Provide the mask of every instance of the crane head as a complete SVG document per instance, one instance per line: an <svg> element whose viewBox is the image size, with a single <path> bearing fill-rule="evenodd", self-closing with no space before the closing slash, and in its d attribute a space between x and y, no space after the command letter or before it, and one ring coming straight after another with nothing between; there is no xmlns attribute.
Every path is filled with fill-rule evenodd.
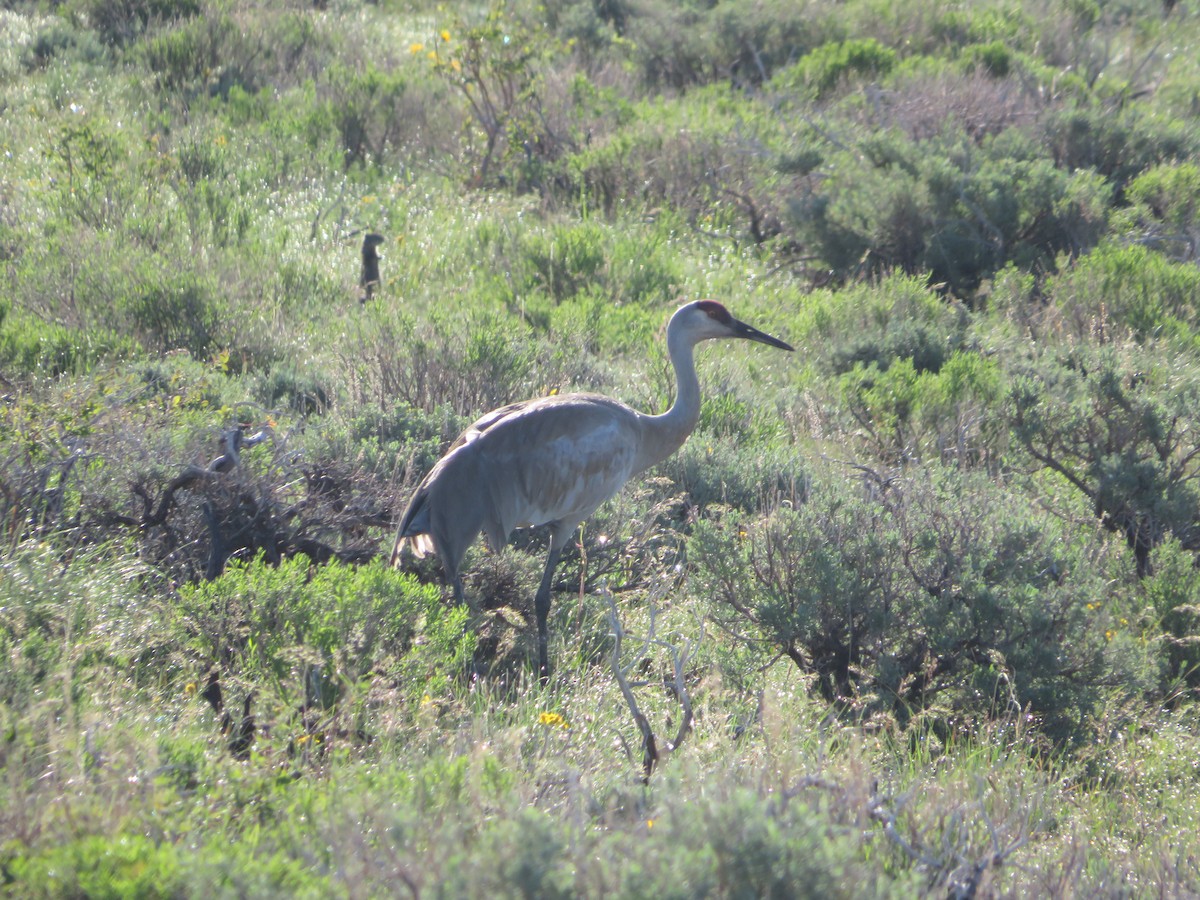
<svg viewBox="0 0 1200 900"><path fill-rule="evenodd" d="M707 339L724 338L737 338L751 340L789 351L795 350L792 346L753 327L733 317L721 303L713 300L700 300L682 306L674 315L668 327L668 340L672 330L682 330L694 344Z"/></svg>

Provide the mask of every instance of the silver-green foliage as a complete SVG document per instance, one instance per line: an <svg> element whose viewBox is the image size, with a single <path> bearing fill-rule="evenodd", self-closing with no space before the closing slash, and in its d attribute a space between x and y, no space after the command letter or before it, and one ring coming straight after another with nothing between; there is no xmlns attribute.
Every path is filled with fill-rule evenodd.
<svg viewBox="0 0 1200 900"><path fill-rule="evenodd" d="M1132 604L1111 589L1122 559L1112 546L1070 537L1060 521L986 478L913 471L894 478L824 479L815 482L805 503L778 509L759 520L701 524L692 547L701 595L708 596L710 613L731 630L757 642L767 657L783 655L814 677L821 695L869 716L883 713L905 721L935 709L947 724L1028 707L1045 719L1047 730L1060 736L1077 733L1107 686L1150 687L1156 674L1152 654L1137 652L1142 637Z"/></svg>

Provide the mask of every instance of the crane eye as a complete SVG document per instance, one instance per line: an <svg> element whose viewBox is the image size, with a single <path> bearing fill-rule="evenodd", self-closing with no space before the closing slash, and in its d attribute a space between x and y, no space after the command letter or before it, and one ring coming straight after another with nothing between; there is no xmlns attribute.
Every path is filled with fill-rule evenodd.
<svg viewBox="0 0 1200 900"><path fill-rule="evenodd" d="M723 305L715 301L709 300L703 300L697 302L696 306L708 316L721 324L729 324L732 320L732 316Z"/></svg>

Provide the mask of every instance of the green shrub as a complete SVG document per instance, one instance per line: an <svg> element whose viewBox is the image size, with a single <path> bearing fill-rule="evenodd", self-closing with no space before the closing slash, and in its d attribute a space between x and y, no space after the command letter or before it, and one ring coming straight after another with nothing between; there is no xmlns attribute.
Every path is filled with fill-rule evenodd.
<svg viewBox="0 0 1200 900"><path fill-rule="evenodd" d="M1107 104L1093 108L1075 108L1052 113L1041 123L1042 139L1052 154L1055 166L1066 172L1091 169L1103 176L1114 191L1114 199L1121 200L1130 181L1140 173L1153 166L1190 158L1197 152L1197 135L1181 121L1149 116L1137 109L1125 108L1115 114Z"/></svg>
<svg viewBox="0 0 1200 900"><path fill-rule="evenodd" d="M40 851L23 851L8 863L6 889L28 898L78 897L147 900L194 895L202 890L245 896L337 897L334 884L305 863L279 855L256 854L239 843L218 839L197 842L185 852L168 840L154 840L142 834L120 834L112 837L92 836L74 839Z"/></svg>
<svg viewBox="0 0 1200 900"><path fill-rule="evenodd" d="M560 382L558 372L550 365L537 366L542 361L539 346L522 322L486 313L466 321L453 321L449 316L439 317L417 328L409 318L382 317L364 323L352 358L347 360L350 369L359 375L358 387L370 401L389 411L399 402L431 414L446 408L461 416L474 416L516 400L523 400Z"/></svg>
<svg viewBox="0 0 1200 900"><path fill-rule="evenodd" d="M852 39L839 42L825 44L815 49L792 66L779 72L772 80L772 85L778 88L804 91L815 98L823 97L851 78L879 79L885 76L897 65L897 53L874 39Z"/></svg>
<svg viewBox="0 0 1200 900"><path fill-rule="evenodd" d="M992 409L1002 398L1002 377L998 364L975 353L957 352L934 372L918 370L915 359L902 357L881 371L876 364L857 367L840 380L845 406L861 429L860 435L876 458L894 466L912 460L934 460L968 466L993 458L991 452L1001 446L995 427L987 427Z"/></svg>
<svg viewBox="0 0 1200 900"><path fill-rule="evenodd" d="M807 482L805 454L792 447L744 443L736 435L697 431L679 451L660 464L654 471L669 480L674 489L683 493L688 503L700 511L714 505L723 505L751 512L771 507L782 498L793 499L804 495Z"/></svg>
<svg viewBox="0 0 1200 900"><path fill-rule="evenodd" d="M675 101L660 97L633 104L628 122L611 134L592 140L570 154L564 162L574 191L586 204L586 211L597 209L610 217L629 210L653 209L669 223L681 220L708 233L728 233L733 240L751 240L759 245L778 235L785 192L783 186L800 177L794 170L782 173L776 162L796 146L777 117L719 87L696 89Z"/></svg>
<svg viewBox="0 0 1200 900"><path fill-rule="evenodd" d="M573 898L573 869L568 860L566 838L556 822L541 810L527 808L514 817L496 820L484 826L476 841L451 856L444 880L437 887L436 896L449 898L473 896L540 898Z"/></svg>
<svg viewBox="0 0 1200 900"><path fill-rule="evenodd" d="M1126 196L1133 208L1119 213L1120 220L1130 237L1183 261L1192 260L1197 256L1197 242L1200 231L1200 167L1190 161L1155 166L1144 171L1131 181Z"/></svg>
<svg viewBox="0 0 1200 900"><path fill-rule="evenodd" d="M596 300L616 308L628 303L649 304L667 302L675 296L681 276L663 241L656 235L630 234L590 221L577 225L556 227L545 233L530 232L523 238L521 250L525 284L518 288L519 293L544 292L556 305L578 298L585 302Z"/></svg>
<svg viewBox="0 0 1200 900"><path fill-rule="evenodd" d="M131 338L102 328L74 329L17 315L1 315L0 320L0 365L10 372L55 377L63 375L85 375L100 361L127 358L135 354L137 346Z"/></svg>
<svg viewBox="0 0 1200 900"><path fill-rule="evenodd" d="M277 364L256 378L256 396L266 408L284 408L303 416L324 413L330 405L331 397L326 385L327 379L311 373L302 375L293 364Z"/></svg>
<svg viewBox="0 0 1200 900"><path fill-rule="evenodd" d="M752 790L737 789L724 796L709 796L699 803L684 804L667 799L662 813L651 821L645 838L624 852L625 864L616 875L616 897L781 897L840 898L889 895L889 879L863 870L857 842L847 833L833 833L824 826L823 814L797 797L786 803L766 803ZM660 853L669 846L671 853Z"/></svg>
<svg viewBox="0 0 1200 900"><path fill-rule="evenodd" d="M68 6L82 17L88 26L94 29L105 43L128 44L140 36L153 24L189 19L201 13L201 0L136 0L132 2L121 2L117 0L76 0Z"/></svg>
<svg viewBox="0 0 1200 900"><path fill-rule="evenodd" d="M162 352L184 348L195 358L206 358L216 346L219 321L214 292L207 280L186 271L176 274L166 273L133 289L130 295L119 299L116 312L146 347Z"/></svg>
<svg viewBox="0 0 1200 900"><path fill-rule="evenodd" d="M1004 78L1008 76L1013 65L1012 52L1008 45L1001 41L994 41L984 44L974 44L963 48L960 57L961 64L967 71L980 69L993 78Z"/></svg>
<svg viewBox="0 0 1200 900"><path fill-rule="evenodd" d="M1068 270L1048 282L1047 291L1069 333L1078 338L1117 340L1130 336L1144 343L1160 339L1178 339L1186 345L1192 342L1200 328L1200 273L1193 264L1174 262L1162 254L1140 245L1105 245L1082 257Z"/></svg>
<svg viewBox="0 0 1200 900"><path fill-rule="evenodd" d="M977 148L963 136L948 135L917 141L895 132L882 132L863 139L853 152L842 150L826 157L827 176L816 190L806 191L790 199L788 221L798 239L811 248L843 279L897 268L910 273L927 271L959 296L970 296L984 279L1011 261L1028 270L1051 270L1062 252L1078 253L1091 247L1101 236L1111 192L1103 180L1088 171L1069 172L1040 156L1037 148L1011 130Z"/></svg>
<svg viewBox="0 0 1200 900"><path fill-rule="evenodd" d="M91 64L104 60L105 49L92 33L83 31L62 20L50 21L38 30L32 41L25 46L22 55L22 64L26 69L33 70L45 68L53 62L69 59L80 59Z"/></svg>
<svg viewBox="0 0 1200 900"><path fill-rule="evenodd" d="M1123 536L1134 555L1137 575L1151 574L1151 551L1172 534L1192 547L1197 539L1195 529L1200 517L1200 494L1194 484L1197 467L1192 436L1200 395L1193 368L1150 349L1108 346L1082 346L1041 356L1016 366L1003 411L1007 427L1034 466L1053 472L1063 485L1084 496L1104 527Z"/></svg>
<svg viewBox="0 0 1200 900"><path fill-rule="evenodd" d="M442 605L437 588L420 586L410 577L379 564L356 568L333 563L314 569L307 557L297 556L274 567L261 560L231 564L223 575L212 581L182 587L180 595L180 619L202 657L220 664L241 677L279 684L296 699L328 706L373 671L386 671L419 696L427 687L464 674L473 648L471 635L464 631L466 610ZM313 697L316 686L321 686L321 698Z"/></svg>
<svg viewBox="0 0 1200 900"><path fill-rule="evenodd" d="M594 223L585 223L578 226L558 228L546 235L532 233L526 238L523 254L531 270L530 285L545 291L557 303L572 298L587 286L601 280L607 264L605 229Z"/></svg>
<svg viewBox="0 0 1200 900"><path fill-rule="evenodd" d="M187 106L202 96L227 98L235 88L246 94L256 94L262 87L297 84L306 66L319 70L329 50L329 42L318 30L311 16L296 12L248 11L231 8L215 10L150 33L134 47L130 55L154 73L163 97Z"/></svg>
<svg viewBox="0 0 1200 900"><path fill-rule="evenodd" d="M12 878L23 896L48 898L73 896L99 898L167 898L184 888L178 852L170 842L157 843L140 834L129 834L112 838L97 836L78 839L38 854L19 857L11 863Z"/></svg>
<svg viewBox="0 0 1200 900"><path fill-rule="evenodd" d="M1163 632L1167 660L1165 670L1169 682L1164 687L1170 687L1170 680L1180 678L1193 687L1200 684L1200 570L1196 569L1196 553L1185 550L1177 539L1170 539L1161 544L1153 553L1153 575L1143 580L1141 586Z"/></svg>
<svg viewBox="0 0 1200 900"><path fill-rule="evenodd" d="M1148 659L1127 652L1142 640L1134 627L1113 624L1130 611L1096 600L1112 593L1105 583L1120 559L1099 544L1068 540L1060 521L984 478L913 472L909 477L867 490L845 481L812 486L807 501L792 509L780 508L756 523L701 524L689 549L696 564L699 593L710 598L710 613L730 629L786 657L814 678L821 695L867 717L884 713L904 723L913 717L934 714L947 728L969 727L977 718L1031 706L1058 738L1079 737L1103 685L1149 686L1154 675Z"/></svg>
<svg viewBox="0 0 1200 900"><path fill-rule="evenodd" d="M328 127L336 134L346 168L358 164L380 164L395 156L397 149L416 137L428 125L426 111L412 99L409 76L405 70L382 71L367 61L359 71L337 64L327 71L318 89L319 106L313 112L314 122L328 123Z"/></svg>
<svg viewBox="0 0 1200 900"><path fill-rule="evenodd" d="M33 698L47 692L46 680L65 677L54 691L54 704L80 698L87 683L112 671L136 669L143 654L150 654L165 635L157 631L157 611L142 590L141 581L148 572L120 549L111 545L97 550L81 551L64 566L52 553L47 543L27 543L7 547L0 583L0 685L9 708L20 709ZM4 522L10 541L14 532L12 521ZM108 627L119 622L120 628Z"/></svg>

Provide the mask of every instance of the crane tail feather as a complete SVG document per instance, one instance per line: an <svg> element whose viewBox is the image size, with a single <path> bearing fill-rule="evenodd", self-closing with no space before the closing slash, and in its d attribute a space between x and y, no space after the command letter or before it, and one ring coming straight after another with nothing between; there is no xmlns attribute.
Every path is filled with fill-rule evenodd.
<svg viewBox="0 0 1200 900"><path fill-rule="evenodd" d="M400 567L404 551L406 547L410 549L414 557L419 559L436 553L435 548L431 535L424 533L413 535L401 536L396 539L391 553L390 562L391 567Z"/></svg>

